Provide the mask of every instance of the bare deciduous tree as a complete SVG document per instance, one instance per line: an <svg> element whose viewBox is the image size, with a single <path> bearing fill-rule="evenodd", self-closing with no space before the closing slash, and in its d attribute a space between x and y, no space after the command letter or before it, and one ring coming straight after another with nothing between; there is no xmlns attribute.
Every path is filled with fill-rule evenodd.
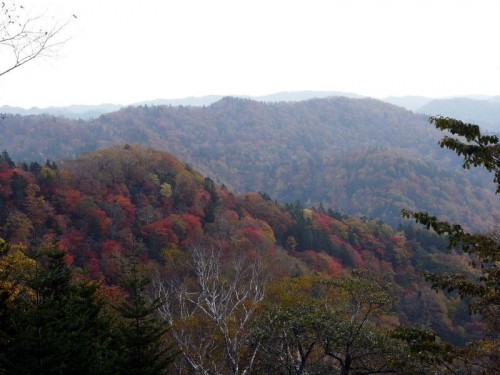
<svg viewBox="0 0 500 375"><path fill-rule="evenodd" d="M46 26L44 17L40 16L31 16L22 5L10 4L2 2L0 6L0 77L32 60L41 56L51 56L65 41L60 36L67 23L57 23Z"/></svg>
<svg viewBox="0 0 500 375"><path fill-rule="evenodd" d="M182 352L185 359L196 374L248 374L252 367L258 348L249 346L250 324L258 306L264 297L264 285L263 274L260 263L241 254L233 255L229 261L223 261L220 249L213 246L196 245L192 247L190 253L194 275L181 281L170 278L166 280L158 280L157 289L160 296L166 302L159 312L171 328L171 332Z"/></svg>

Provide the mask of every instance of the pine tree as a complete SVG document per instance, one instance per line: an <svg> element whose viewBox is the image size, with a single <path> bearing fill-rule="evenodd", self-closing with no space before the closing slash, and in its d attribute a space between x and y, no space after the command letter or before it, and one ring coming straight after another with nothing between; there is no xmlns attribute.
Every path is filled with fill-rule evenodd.
<svg viewBox="0 0 500 375"><path fill-rule="evenodd" d="M128 297L117 309L121 318L120 332L123 339L120 362L119 373L125 375L147 375L162 374L175 357L172 346L166 344L166 335L168 328L159 321L156 316L158 308L163 304L159 298L151 299L147 292L151 281L140 268L138 260L134 258L124 284L128 292Z"/></svg>
<svg viewBox="0 0 500 375"><path fill-rule="evenodd" d="M14 161L12 160L10 156L6 150L3 150L0 154L0 164L5 163L10 167L8 168L13 168L15 165Z"/></svg>
<svg viewBox="0 0 500 375"><path fill-rule="evenodd" d="M100 374L113 373L108 364L102 361L102 357L110 357L111 320L105 315L104 302L96 299L97 283L89 281L73 281L73 272L64 262L65 253L58 251L53 245L41 250L36 256L37 264L35 273L27 282L32 291L32 296L19 303L13 316L10 327L13 337L6 354L6 367L9 374Z"/></svg>

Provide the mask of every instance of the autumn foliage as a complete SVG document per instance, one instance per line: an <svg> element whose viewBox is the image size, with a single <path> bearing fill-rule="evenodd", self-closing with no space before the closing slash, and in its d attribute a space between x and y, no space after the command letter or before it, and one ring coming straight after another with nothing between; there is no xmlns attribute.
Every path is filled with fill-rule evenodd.
<svg viewBox="0 0 500 375"><path fill-rule="evenodd" d="M398 324L425 325L447 340L460 344L470 337L471 327L482 328L452 297L433 293L421 277L421 270L451 267L463 271L470 270L467 261L462 254L446 252L446 247L440 239L411 226L394 229L380 221L346 216L321 206L308 208L299 203L279 205L263 193L237 194L203 176L188 165L183 164L169 154L134 145L126 145L102 150L73 159L31 168L26 165L0 164L0 235L8 243L24 252L10 252L7 259L3 254L0 266L11 258L20 275L30 271L32 255L42 246L51 244L62 254L60 259L66 267L77 270L98 285L96 293L105 296L113 305L124 301L128 289L121 283L133 258L148 275L161 275L162 285L178 285L172 290L183 291L186 305L194 292L204 299L203 288L225 288L232 283L238 289L238 273L258 270L260 282L286 287L286 279L315 277L328 280L347 277L351 269L364 269L392 286L390 293L394 296L393 316L385 318L389 328ZM177 316L179 320L171 323L172 334L198 335L201 326L210 327L219 338L240 340L233 346L242 353L236 358L213 349L215 354L228 363L240 363L243 368L250 368L254 361L249 354L252 324L246 323L236 336L229 325L218 333L217 319L203 312L204 306L200 299L192 308L197 317L164 311L165 319ZM238 306L238 318L229 314L223 319L250 319L261 314L260 303L265 300L263 293L248 302L232 289L228 293ZM3 288L9 290L8 301L23 293L24 286L13 281L10 272L0 269L6 276L0 281ZM203 263L194 249L217 249L217 263ZM210 285L203 282L202 277L216 265L221 271ZM257 279L252 273L243 280L250 285ZM259 284L259 293L266 289Z"/></svg>

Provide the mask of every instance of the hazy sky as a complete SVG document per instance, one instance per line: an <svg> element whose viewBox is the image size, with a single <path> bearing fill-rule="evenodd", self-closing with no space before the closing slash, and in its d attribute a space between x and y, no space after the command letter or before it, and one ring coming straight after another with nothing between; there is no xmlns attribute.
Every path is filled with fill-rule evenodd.
<svg viewBox="0 0 500 375"><path fill-rule="evenodd" d="M470 94L500 95L500 0L254 0L250 1L226 0L18 0L28 9L44 13L48 20L71 21L65 32L70 39L56 58L38 60L0 78L0 105L38 106L111 103L124 104L153 99L209 95L263 95L283 91L310 90L345 91L376 97L395 95L454 96Z"/></svg>

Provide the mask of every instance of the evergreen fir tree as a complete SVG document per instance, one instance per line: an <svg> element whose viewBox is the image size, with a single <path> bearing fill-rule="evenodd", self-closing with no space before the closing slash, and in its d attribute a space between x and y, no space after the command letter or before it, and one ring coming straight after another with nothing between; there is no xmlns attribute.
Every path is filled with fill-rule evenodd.
<svg viewBox="0 0 500 375"><path fill-rule="evenodd" d="M7 163L10 168L13 168L15 165L14 161L12 160L10 156L6 150L3 150L0 154L0 164L5 163Z"/></svg>
<svg viewBox="0 0 500 375"><path fill-rule="evenodd" d="M166 334L169 328L160 322L156 315L158 308L163 304L160 299L151 299L148 295L147 290L150 284L150 279L141 272L137 259L133 260L127 278L124 282L128 291L128 298L117 308L122 320L121 331L123 346L121 353L119 373L125 375L147 375L162 374L173 360L175 355L172 346L166 344Z"/></svg>
<svg viewBox="0 0 500 375"><path fill-rule="evenodd" d="M73 272L64 262L64 253L50 247L41 251L37 258L38 264L36 272L28 283L33 291L32 297L19 304L12 320L10 329L13 334L13 339L6 355L7 374L107 374L115 373L111 367L112 361L103 361L102 358L112 358L110 351L112 347L110 342L111 332L111 321L104 311L104 303L96 299L97 284L89 281L73 281Z"/></svg>

